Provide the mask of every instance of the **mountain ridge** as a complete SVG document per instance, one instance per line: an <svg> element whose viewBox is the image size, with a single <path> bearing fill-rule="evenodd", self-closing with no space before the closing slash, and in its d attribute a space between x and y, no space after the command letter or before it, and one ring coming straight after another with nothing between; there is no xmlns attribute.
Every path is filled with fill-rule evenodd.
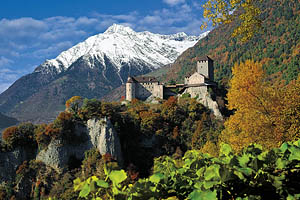
<svg viewBox="0 0 300 200"><path fill-rule="evenodd" d="M81 96L87 98L100 98L127 81L127 77L130 76L145 74L164 65L175 61L179 54L196 43L201 38L207 36L207 32L199 36L188 36L184 33L179 33L171 35L161 35L148 32L135 32L131 28L114 24L103 33L93 36L63 52L54 59L47 60L36 68L33 73L24 76L19 79L10 87L0 95L0 111L9 116L17 118L20 121L29 121L39 123L51 121L60 112L64 109L64 104L66 100L73 96Z"/></svg>
<svg viewBox="0 0 300 200"><path fill-rule="evenodd" d="M47 60L35 69L34 72L50 73L55 70L57 74L62 72L69 68L75 61L81 57L88 59L90 57L97 57L105 66L104 56L108 57L112 60L119 70L121 69L123 63L132 60L143 60L151 67L155 69L161 66L174 62L175 60L183 51L192 46L200 39L204 37L208 34L208 31L198 36L188 36L183 32L170 35L165 35L155 34L147 31L141 32L135 32L130 27L114 24L104 32L90 37L65 51L61 53L54 59ZM52 70L48 69L52 67ZM147 47L150 45L151 48ZM139 44L144 44L143 46Z"/></svg>

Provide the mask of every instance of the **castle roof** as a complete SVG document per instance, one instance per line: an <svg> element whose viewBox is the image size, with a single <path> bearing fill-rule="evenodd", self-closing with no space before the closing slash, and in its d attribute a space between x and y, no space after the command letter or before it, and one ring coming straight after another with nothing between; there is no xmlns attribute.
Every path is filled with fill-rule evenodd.
<svg viewBox="0 0 300 200"><path fill-rule="evenodd" d="M198 61L214 61L208 56L203 56L199 58Z"/></svg>
<svg viewBox="0 0 300 200"><path fill-rule="evenodd" d="M185 78L189 78L190 77L196 73L200 75L205 77L203 74L196 72L192 73L187 73L189 74L185 75Z"/></svg>
<svg viewBox="0 0 300 200"><path fill-rule="evenodd" d="M145 83L158 82L158 80L154 77L144 76L141 76L137 77L129 77L127 83L134 83L132 82Z"/></svg>

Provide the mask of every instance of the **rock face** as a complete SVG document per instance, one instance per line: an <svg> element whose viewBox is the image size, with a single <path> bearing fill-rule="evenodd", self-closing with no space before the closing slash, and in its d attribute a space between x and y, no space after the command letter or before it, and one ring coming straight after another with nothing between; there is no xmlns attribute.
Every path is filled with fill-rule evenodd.
<svg viewBox="0 0 300 200"><path fill-rule="evenodd" d="M183 94L186 93L190 94L191 96L191 98L197 98L197 101L204 105L206 107L210 109L213 114L214 114L216 118L222 120L223 118L223 117L219 109L217 102L212 99L211 96L208 92L206 87L192 87L186 89Z"/></svg>
<svg viewBox="0 0 300 200"><path fill-rule="evenodd" d="M84 159L84 152L92 148L97 148L100 152L103 155L108 153L112 155L112 157L116 158L120 165L122 165L123 159L122 161L121 148L119 138L117 134L112 125L110 120L106 118L100 119L92 119L88 120L87 125L77 125L75 129L75 133L78 138L82 138L82 141L64 143L60 140L52 140L47 148L38 153L36 160L42 161L47 165L57 169L59 169L67 165L70 161L70 159L76 159L80 160Z"/></svg>
<svg viewBox="0 0 300 200"><path fill-rule="evenodd" d="M96 147L99 151L101 155L108 154L112 155L112 157L116 159L120 163L124 162L123 161L121 153L121 147L119 138L116 132L115 131L113 126L110 120L106 118L104 118L100 120L95 119L91 119L88 121L87 126L89 131L89 135L91 139L91 141L94 147Z"/></svg>
<svg viewBox="0 0 300 200"><path fill-rule="evenodd" d="M16 149L10 152L6 152L0 153L0 183L8 181L13 181L16 175L16 171L19 165L21 165L25 160L29 160L33 158L35 152L32 152L32 150L26 149L22 147L17 147Z"/></svg>

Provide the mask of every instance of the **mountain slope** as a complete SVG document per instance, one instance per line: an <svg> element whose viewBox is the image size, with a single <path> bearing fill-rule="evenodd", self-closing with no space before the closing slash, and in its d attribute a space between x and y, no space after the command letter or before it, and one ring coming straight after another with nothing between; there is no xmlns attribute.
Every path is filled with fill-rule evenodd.
<svg viewBox="0 0 300 200"><path fill-rule="evenodd" d="M19 79L8 89L0 95L0 111L8 115L15 117L21 121L47 122L53 119L60 111L64 109L64 102L71 97L75 95L90 98L100 98L119 86L126 81L129 75L138 75L147 73L164 65L174 62L179 55L188 48L192 46L201 38L207 35L207 32L199 36L188 36L184 33L180 33L172 35L161 35L148 32L135 32L128 27L114 24L103 33L93 36L69 49L63 52L56 58L51 60L47 60L35 69L34 72Z"/></svg>
<svg viewBox="0 0 300 200"><path fill-rule="evenodd" d="M231 75L231 67L237 62L241 62L247 59L252 59L263 62L265 68L270 75L279 76L288 81L295 79L300 71L300 2L297 0L285 0L281 1L271 0L264 0L261 5L263 22L261 31L252 39L246 43L240 43L236 38L232 38L231 34L234 27L234 23L229 25L222 25L211 31L207 37L203 39L194 46L186 51L179 57L168 71L162 76L161 80L166 81L173 80L182 81L184 76L190 71L195 69L197 57L208 55L215 60L215 80L226 86Z"/></svg>
<svg viewBox="0 0 300 200"><path fill-rule="evenodd" d="M6 116L1 113L0 114L0 130L9 126L12 126L18 123L18 121L16 119Z"/></svg>

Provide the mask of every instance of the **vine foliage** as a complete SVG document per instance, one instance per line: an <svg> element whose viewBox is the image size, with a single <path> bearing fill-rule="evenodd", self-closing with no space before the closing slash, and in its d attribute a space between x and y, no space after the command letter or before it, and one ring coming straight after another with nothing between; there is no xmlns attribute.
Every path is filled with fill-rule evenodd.
<svg viewBox="0 0 300 200"><path fill-rule="evenodd" d="M261 145L253 144L244 149L239 155L234 154L230 146L224 143L221 147L219 157L214 157L207 154L203 154L195 150L188 151L183 158L177 160L167 156L160 157L155 160L153 171L153 175L147 178L140 179L134 183L130 182L125 171L121 170L111 170L105 169L106 177L105 181L93 176L84 181L77 179L73 182L75 191L79 191L79 197L87 199L167 199L190 199L192 200L205 199L267 199L271 198L278 199L300 199L300 187L297 183L300 177L300 140L293 143L291 142L283 143L280 148L275 148L267 151L263 151Z"/></svg>

